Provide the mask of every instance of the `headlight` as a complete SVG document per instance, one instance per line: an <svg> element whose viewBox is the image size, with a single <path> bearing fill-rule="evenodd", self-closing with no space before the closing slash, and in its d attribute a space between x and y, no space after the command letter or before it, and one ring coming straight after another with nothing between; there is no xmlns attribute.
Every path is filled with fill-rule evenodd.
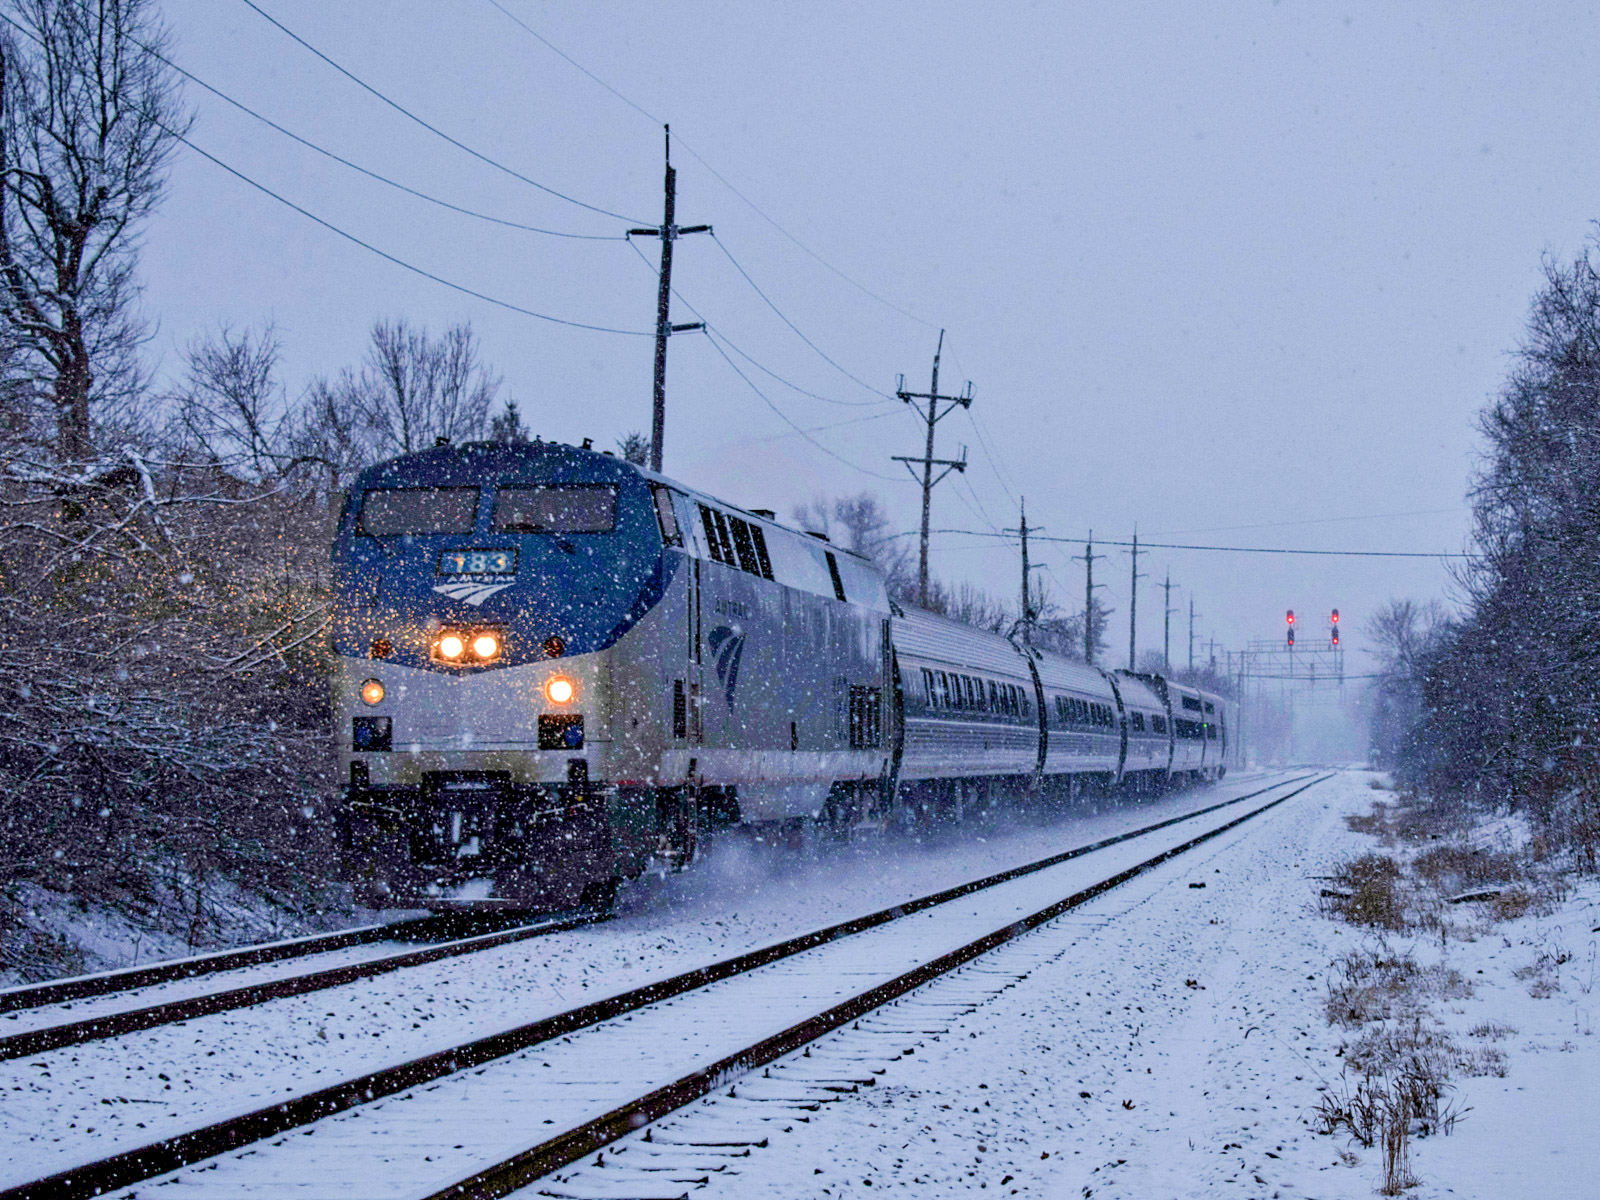
<svg viewBox="0 0 1600 1200"><path fill-rule="evenodd" d="M572 680L566 677L558 675L550 678L546 681L544 689L547 697L552 704L565 704L570 702L575 694L575 686Z"/></svg>
<svg viewBox="0 0 1600 1200"><path fill-rule="evenodd" d="M479 659L488 660L496 657L500 649L498 638L494 634L488 633L481 633L474 638L471 644L473 652Z"/></svg>
<svg viewBox="0 0 1600 1200"><path fill-rule="evenodd" d="M461 637L451 634L442 637L438 643L438 651L441 657L450 660L455 660L460 658L464 652L465 647Z"/></svg>
<svg viewBox="0 0 1600 1200"><path fill-rule="evenodd" d="M383 684L375 679L369 679L362 684L360 692L362 700L369 705L376 705L382 701L386 693Z"/></svg>

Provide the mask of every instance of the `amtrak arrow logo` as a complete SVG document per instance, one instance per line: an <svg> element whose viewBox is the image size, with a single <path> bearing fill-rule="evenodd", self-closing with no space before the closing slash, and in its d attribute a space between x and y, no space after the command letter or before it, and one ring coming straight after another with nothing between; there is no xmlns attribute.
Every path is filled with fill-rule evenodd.
<svg viewBox="0 0 1600 1200"><path fill-rule="evenodd" d="M464 580L456 582L434 586L432 591L474 606L481 605L486 599L501 590L510 586L513 581L495 582L480 580Z"/></svg>
<svg viewBox="0 0 1600 1200"><path fill-rule="evenodd" d="M709 640L715 659L715 669L718 679L724 684L727 703L731 708L746 636L738 626L719 626L710 633Z"/></svg>

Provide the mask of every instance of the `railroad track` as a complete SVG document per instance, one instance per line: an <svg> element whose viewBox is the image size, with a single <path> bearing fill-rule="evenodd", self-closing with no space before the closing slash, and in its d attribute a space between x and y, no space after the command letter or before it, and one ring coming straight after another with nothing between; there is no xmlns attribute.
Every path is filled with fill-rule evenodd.
<svg viewBox="0 0 1600 1200"><path fill-rule="evenodd" d="M339 986L388 973L570 929L597 920L591 913L554 916L507 929L455 938L422 948L149 1004L138 1004L131 994L146 987L363 946L448 928L449 920L431 917L228 952L220 954L0 993L0 1001L26 993L46 996L30 1005L13 1003L0 1008L12 1012L11 1020L21 1020L47 1006L68 1005L98 1000L114 1004L123 996L130 1006L40 1025L0 1037L0 1061L24 1057Z"/></svg>
<svg viewBox="0 0 1600 1200"><path fill-rule="evenodd" d="M216 1194L249 1195L261 1184L302 1194L473 1196L500 1196L574 1162L754 1068L760 1067L1277 806L1331 776L1286 779L1233 799L816 931L507 1030L0 1192L0 1200L96 1196L209 1159L202 1171L184 1173L186 1196L209 1187ZM1281 793L1239 815L1225 811L1269 793Z"/></svg>

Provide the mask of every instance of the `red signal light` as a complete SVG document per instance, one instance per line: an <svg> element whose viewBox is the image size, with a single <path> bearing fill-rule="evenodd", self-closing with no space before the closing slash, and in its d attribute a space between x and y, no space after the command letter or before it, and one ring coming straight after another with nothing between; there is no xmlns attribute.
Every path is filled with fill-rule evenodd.
<svg viewBox="0 0 1600 1200"><path fill-rule="evenodd" d="M1287 611L1286 621L1288 625L1292 626L1295 622L1295 618L1294 611L1291 609Z"/></svg>
<svg viewBox="0 0 1600 1200"><path fill-rule="evenodd" d="M1332 633L1332 645L1335 649L1339 646L1340 642L1339 634L1337 628L1335 628Z"/></svg>
<svg viewBox="0 0 1600 1200"><path fill-rule="evenodd" d="M1294 631L1292 627L1287 630L1287 646L1292 649L1294 645Z"/></svg>
<svg viewBox="0 0 1600 1200"><path fill-rule="evenodd" d="M1335 625L1337 625L1339 621L1339 612L1337 608L1333 608L1331 615L1331 622Z"/></svg>

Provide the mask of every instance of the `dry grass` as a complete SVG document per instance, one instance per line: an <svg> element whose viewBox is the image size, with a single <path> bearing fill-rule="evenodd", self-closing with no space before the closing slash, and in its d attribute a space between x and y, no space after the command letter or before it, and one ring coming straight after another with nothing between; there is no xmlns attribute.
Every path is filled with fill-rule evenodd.
<svg viewBox="0 0 1600 1200"><path fill-rule="evenodd" d="M1480 1024L1469 1030L1469 1036L1492 1041L1501 1041L1517 1033L1516 1028L1502 1024L1490 1022Z"/></svg>
<svg viewBox="0 0 1600 1200"><path fill-rule="evenodd" d="M1338 890L1328 890L1324 896L1333 915L1350 923L1398 931L1407 928L1405 909L1397 888L1403 873L1396 859L1386 855L1368 854L1340 865L1333 878Z"/></svg>
<svg viewBox="0 0 1600 1200"><path fill-rule="evenodd" d="M1456 893L1489 884L1507 883L1525 878L1528 871L1521 856L1503 851L1477 848L1459 843L1431 847L1418 854L1412 862L1412 867L1421 878L1442 891Z"/></svg>
<svg viewBox="0 0 1600 1200"><path fill-rule="evenodd" d="M1375 800L1372 813L1346 816L1346 825L1354 831L1379 837L1387 846L1399 842L1423 844L1457 836L1470 826L1472 814L1459 804L1438 801L1420 797L1414 792L1398 793L1392 802Z"/></svg>
<svg viewBox="0 0 1600 1200"><path fill-rule="evenodd" d="M1422 967L1410 954L1392 953L1381 947L1373 950L1352 950L1336 960L1330 973L1325 1011L1328 1023L1354 1029L1375 1022L1414 1018L1432 999L1455 1000L1471 996L1471 986L1459 972L1441 965Z"/></svg>

